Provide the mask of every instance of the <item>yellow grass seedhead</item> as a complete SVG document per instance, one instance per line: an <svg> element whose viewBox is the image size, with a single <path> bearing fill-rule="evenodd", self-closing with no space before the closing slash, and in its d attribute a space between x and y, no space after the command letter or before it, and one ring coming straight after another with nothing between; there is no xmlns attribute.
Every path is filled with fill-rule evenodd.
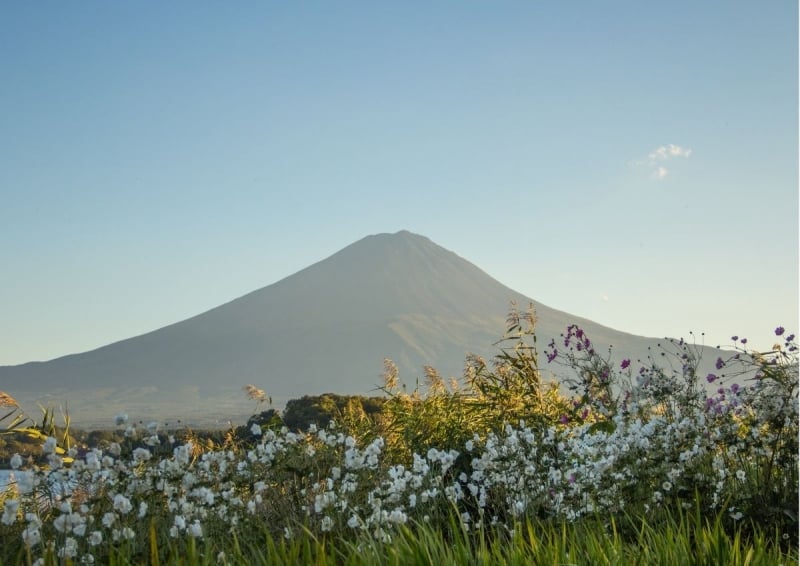
<svg viewBox="0 0 800 566"><path fill-rule="evenodd" d="M12 397L7 393L3 391L0 391L0 407L11 407L18 408L19 406L18 402Z"/></svg>

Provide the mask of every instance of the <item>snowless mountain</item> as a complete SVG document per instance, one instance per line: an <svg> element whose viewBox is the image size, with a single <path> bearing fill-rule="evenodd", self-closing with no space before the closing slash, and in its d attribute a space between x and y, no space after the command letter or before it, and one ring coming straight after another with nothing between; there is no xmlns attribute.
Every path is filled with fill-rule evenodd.
<svg viewBox="0 0 800 566"><path fill-rule="evenodd" d="M401 379L413 387L425 364L437 368L443 376L461 376L466 353L471 352L490 357L497 351L493 344L502 336L511 300L523 310L533 302L538 316L537 333L540 349L574 322L583 328L601 352L613 344L615 358L646 359L648 348L662 342L617 331L541 304L501 284L473 264L421 236L405 231L369 236L292 275L192 318L90 351L47 361L0 367L0 386L30 408L32 402L68 407L74 425L107 426L112 416L122 410L135 419L163 419L209 425L251 413L255 405L246 399L241 386L251 383L263 388L280 407L289 398L325 392L375 394L386 356L399 366ZM716 353L704 356L713 363Z"/></svg>

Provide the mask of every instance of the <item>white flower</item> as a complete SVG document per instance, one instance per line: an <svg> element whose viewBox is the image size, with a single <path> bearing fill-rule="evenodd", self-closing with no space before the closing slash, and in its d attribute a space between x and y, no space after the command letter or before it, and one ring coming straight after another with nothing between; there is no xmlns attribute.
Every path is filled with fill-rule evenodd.
<svg viewBox="0 0 800 566"><path fill-rule="evenodd" d="M31 494L37 482L35 477L32 471L21 471L15 472L14 476L16 480L16 485L17 489L21 495Z"/></svg>
<svg viewBox="0 0 800 566"><path fill-rule="evenodd" d="M103 517L101 521L103 525L107 528L109 528L113 525L116 520L116 516L114 513L108 512L103 515Z"/></svg>
<svg viewBox="0 0 800 566"><path fill-rule="evenodd" d="M44 454L54 454L56 450L57 443L56 439L52 437L48 437L45 442L42 448Z"/></svg>
<svg viewBox="0 0 800 566"><path fill-rule="evenodd" d="M387 519L390 523L401 524L405 524L407 520L407 516L400 508L395 508L389 515Z"/></svg>
<svg viewBox="0 0 800 566"><path fill-rule="evenodd" d="M132 454L135 462L140 463L146 461L150 459L152 455L148 449L139 447L141 448L135 448Z"/></svg>
<svg viewBox="0 0 800 566"><path fill-rule="evenodd" d="M15 454L14 454L10 460L10 464L12 468L16 470L17 469L22 466L23 462L23 460L21 456L17 453Z"/></svg>
<svg viewBox="0 0 800 566"><path fill-rule="evenodd" d="M200 520L196 520L189 526L188 531L189 535L194 538L200 538L203 536L202 527L199 521Z"/></svg>
<svg viewBox="0 0 800 566"><path fill-rule="evenodd" d="M116 494L113 501L113 507L121 513L126 514L130 512L133 508L132 504L128 498L121 494Z"/></svg>
<svg viewBox="0 0 800 566"><path fill-rule="evenodd" d="M52 453L47 456L48 464L51 469L55 470L61 468L63 464L63 460L60 456L55 453Z"/></svg>
<svg viewBox="0 0 800 566"><path fill-rule="evenodd" d="M53 522L53 526L55 530L61 533L69 532L70 528L69 519L68 515L60 514Z"/></svg>
<svg viewBox="0 0 800 566"><path fill-rule="evenodd" d="M128 415L124 413L119 413L121 414L117 414L114 418L115 425L119 426L120 425L127 423L128 419Z"/></svg>
<svg viewBox="0 0 800 566"><path fill-rule="evenodd" d="M86 523L84 522L79 522L78 524L73 527L73 534L77 536L82 537L85 535L86 527Z"/></svg>
<svg viewBox="0 0 800 566"><path fill-rule="evenodd" d="M22 531L22 539L24 543L27 547L32 547L38 544L41 540L41 534L38 528L32 527L29 526Z"/></svg>
<svg viewBox="0 0 800 566"><path fill-rule="evenodd" d="M38 515L31 513L25 513L25 520L30 524L27 526L38 528L42 526L42 522Z"/></svg>
<svg viewBox="0 0 800 566"><path fill-rule="evenodd" d="M4 502L4 506L2 518L0 521L1 522L6 525L12 525L16 520L16 516L19 505L19 500L15 499L9 499Z"/></svg>
<svg viewBox="0 0 800 566"><path fill-rule="evenodd" d="M259 424L255 423L254 422L250 429L250 431L253 435L257 436L261 436L262 434L262 430Z"/></svg>
<svg viewBox="0 0 800 566"><path fill-rule="evenodd" d="M96 546L102 543L103 537L102 532L95 530L88 536L88 541L91 546Z"/></svg>
<svg viewBox="0 0 800 566"><path fill-rule="evenodd" d="M746 473L742 470L737 470L736 474L736 478L740 481L744 481L746 478Z"/></svg>
<svg viewBox="0 0 800 566"><path fill-rule="evenodd" d="M60 548L58 552L58 556L64 558L74 558L77 554L77 541L71 537L67 537L64 542L64 545Z"/></svg>
<svg viewBox="0 0 800 566"><path fill-rule="evenodd" d="M138 514L138 518L143 518L146 516L148 509L148 505L146 502L142 501L139 506Z"/></svg>

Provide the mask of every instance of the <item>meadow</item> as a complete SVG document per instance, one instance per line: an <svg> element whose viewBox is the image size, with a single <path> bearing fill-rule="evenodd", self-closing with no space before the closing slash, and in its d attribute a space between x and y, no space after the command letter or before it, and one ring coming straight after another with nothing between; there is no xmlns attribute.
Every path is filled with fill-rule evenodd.
<svg viewBox="0 0 800 566"><path fill-rule="evenodd" d="M258 386L245 386L257 412L244 429L226 431L213 440L187 431L165 430L161 423L133 424L123 413L117 417L119 439L82 450L67 444L68 430L31 424L8 403L4 432L24 430L40 435L42 456L36 459L11 456L12 479L0 502L0 564L21 564L790 564L798 562L798 365L796 337L778 326L769 352L751 351L746 338L732 337L733 346L716 360L717 373L697 375L698 348L683 340L671 341L649 359L612 361L610 353L595 352L589 337L575 325L542 349L547 364L564 366L560 385L542 380L533 311L511 310L507 331L493 360L468 357L462 379L445 380L432 368L425 368L424 383L411 391L403 387L394 364L386 360L384 394L379 410L367 412L357 400L335 408L332 421L289 429Z"/></svg>

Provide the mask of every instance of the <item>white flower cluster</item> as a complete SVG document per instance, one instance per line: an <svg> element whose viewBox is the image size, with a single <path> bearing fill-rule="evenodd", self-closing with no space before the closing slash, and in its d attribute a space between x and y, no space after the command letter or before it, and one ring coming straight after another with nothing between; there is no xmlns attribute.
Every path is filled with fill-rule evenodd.
<svg viewBox="0 0 800 566"><path fill-rule="evenodd" d="M291 539L300 518L321 532L336 530L362 530L381 540L390 540L394 529L412 519L422 521L458 508L463 529L478 527L486 521L511 527L515 518L531 514L553 516L573 521L587 514L619 512L633 505L656 506L689 500L695 492L702 491L710 508L725 511L736 522L745 518L747 486L759 461L787 460L782 465L795 470L780 481L796 483L798 402L794 382L783 391L771 380L757 380L748 386L721 386L716 396L690 403L646 406L650 382L638 384L637 396L626 409L604 419L568 426L556 423L549 427L507 426L500 433L470 439L463 448L474 457L470 463L460 460L458 451L432 448L403 462L386 462L384 438L375 438L364 445L334 427L305 433L252 429L258 440L246 450L200 450L190 442L169 447L158 442L157 425L153 422L138 443L91 450L65 467L52 438L42 446L50 469L25 469L22 457L12 456L13 481L1 504L0 528L13 529L32 552L53 543L57 557L91 563L105 544L145 544L151 517L168 518L169 536L197 538L265 523ZM116 420L123 426L128 416L120 415ZM287 513L288 501L297 508Z"/></svg>

